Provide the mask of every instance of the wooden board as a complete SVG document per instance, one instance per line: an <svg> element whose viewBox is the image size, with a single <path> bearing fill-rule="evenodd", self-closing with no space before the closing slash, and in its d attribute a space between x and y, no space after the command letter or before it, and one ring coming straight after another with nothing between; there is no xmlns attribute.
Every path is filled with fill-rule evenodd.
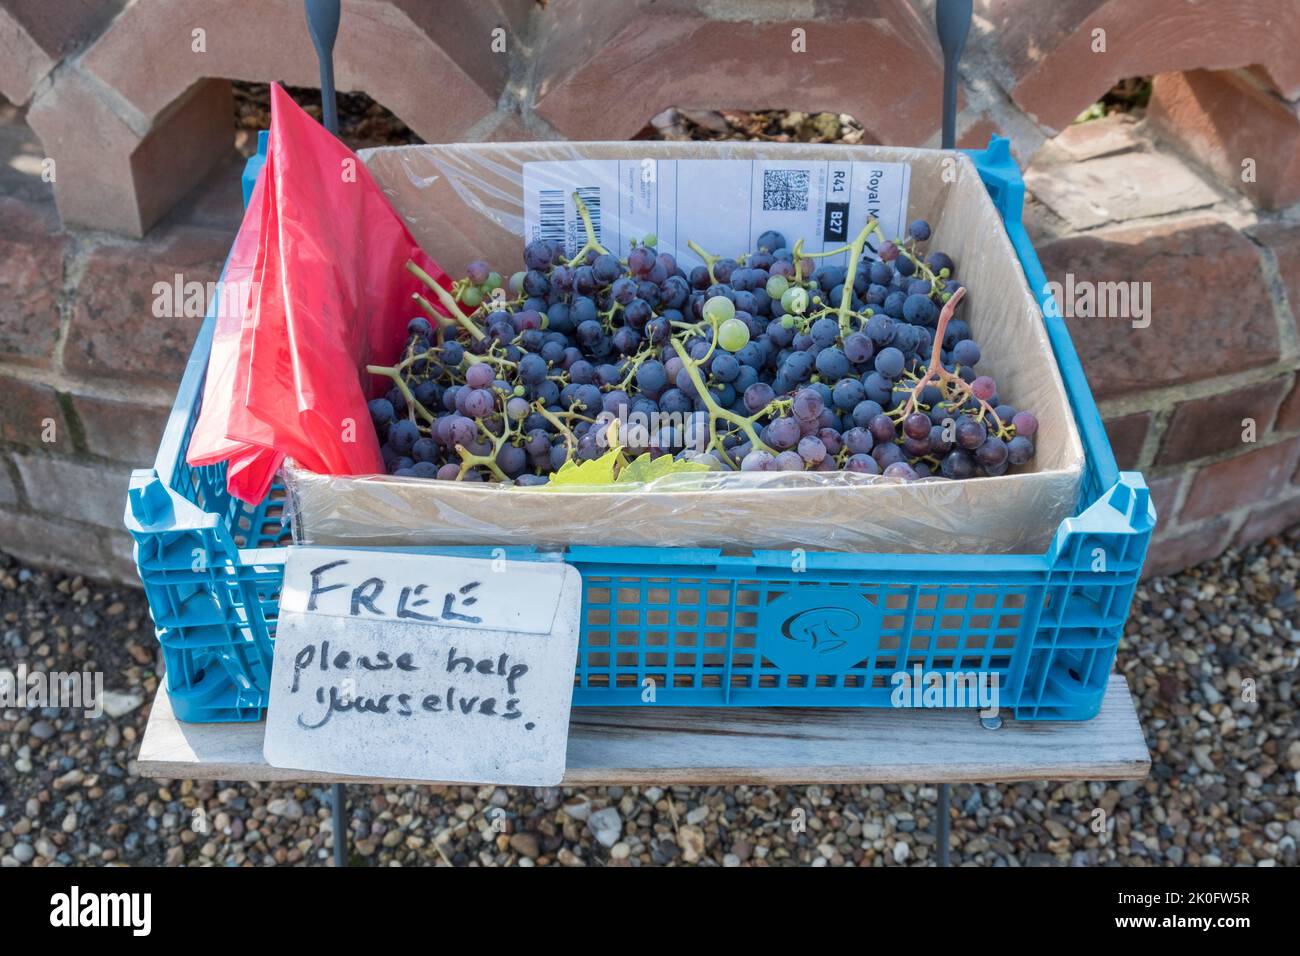
<svg viewBox="0 0 1300 956"><path fill-rule="evenodd" d="M1127 685L1121 676L1112 675L1100 714L1088 722L1032 722L1005 720L999 730L985 730L973 711L858 709L736 708L574 708L571 720L565 786L694 784L941 783L1048 780L1104 780L1141 779L1149 772L1150 758ZM271 767L262 757L263 723L187 724L176 721L165 689L154 700L137 763L141 775L167 779L387 783L398 781L336 776Z"/></svg>

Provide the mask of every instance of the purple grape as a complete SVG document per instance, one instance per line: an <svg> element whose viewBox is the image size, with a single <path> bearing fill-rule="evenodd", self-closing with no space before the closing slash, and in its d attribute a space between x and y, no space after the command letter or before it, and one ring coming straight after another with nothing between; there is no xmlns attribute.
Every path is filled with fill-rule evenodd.
<svg viewBox="0 0 1300 956"><path fill-rule="evenodd" d="M893 463L903 461L903 453L899 446L890 441L886 443L876 445L872 450L871 455L882 469Z"/></svg>
<svg viewBox="0 0 1300 956"><path fill-rule="evenodd" d="M956 424L955 435L957 445L966 450L973 451L981 446L987 438L987 430L983 424L970 418L963 418Z"/></svg>
<svg viewBox="0 0 1300 956"><path fill-rule="evenodd" d="M814 435L808 435L800 440L797 450L801 458L810 464L818 464L827 456L827 449L824 443Z"/></svg>
<svg viewBox="0 0 1300 956"><path fill-rule="evenodd" d="M876 355L874 366L876 371L887 378L895 380L901 375L905 364L905 357L899 349L890 346L883 349Z"/></svg>
<svg viewBox="0 0 1300 956"><path fill-rule="evenodd" d="M944 476L951 479L964 479L972 477L974 473L974 463L969 454L961 449L955 449L944 457L941 463L941 471Z"/></svg>
<svg viewBox="0 0 1300 956"><path fill-rule="evenodd" d="M421 436L418 428L415 423L408 420L395 422L389 431L388 442L395 451L404 456L408 454Z"/></svg>
<svg viewBox="0 0 1300 956"><path fill-rule="evenodd" d="M870 337L862 332L851 333L845 340L843 350L849 361L855 364L861 364L870 360L873 356L875 347Z"/></svg>
<svg viewBox="0 0 1300 956"><path fill-rule="evenodd" d="M466 383L473 389L482 389L490 386L495 377L491 366L486 363L478 363L470 366L465 375Z"/></svg>
<svg viewBox="0 0 1300 956"><path fill-rule="evenodd" d="M767 427L765 441L780 451L791 449L799 442L801 432L797 421L788 417L781 417L773 420Z"/></svg>
<svg viewBox="0 0 1300 956"><path fill-rule="evenodd" d="M845 470L850 472L876 475L880 474L880 467L872 456L868 454L854 454L849 457L845 464Z"/></svg>
<svg viewBox="0 0 1300 956"><path fill-rule="evenodd" d="M875 443L873 436L867 429L860 427L854 427L843 434L843 443L851 455L865 455L870 452Z"/></svg>
<svg viewBox="0 0 1300 956"><path fill-rule="evenodd" d="M893 442L896 436L894 421L886 415L882 413L871 419L867 427L872 437L877 444Z"/></svg>
<svg viewBox="0 0 1300 956"><path fill-rule="evenodd" d="M1007 460L1010 465L1022 465L1026 463L1033 457L1035 449L1031 439L1018 435L1006 443L1007 451Z"/></svg>
<svg viewBox="0 0 1300 956"><path fill-rule="evenodd" d="M412 447L410 456L418 463L431 463L436 461L439 449L434 439L422 437L416 441Z"/></svg>
<svg viewBox="0 0 1300 956"><path fill-rule="evenodd" d="M776 457L774 470L781 471L804 471L804 460L796 451L783 451Z"/></svg>
<svg viewBox="0 0 1300 956"><path fill-rule="evenodd" d="M1002 465L1007 461L1008 451L1006 443L996 436L991 436L975 450L975 457L977 462L986 468Z"/></svg>
<svg viewBox="0 0 1300 956"><path fill-rule="evenodd" d="M527 465L527 455L521 447L509 444L505 444L496 455L497 466L510 477L515 477L522 473Z"/></svg>
<svg viewBox="0 0 1300 956"><path fill-rule="evenodd" d="M903 431L906 436L916 439L928 438L932 425L929 415L919 412L913 412L903 421Z"/></svg>
<svg viewBox="0 0 1300 956"><path fill-rule="evenodd" d="M793 400L792 407L795 417L802 419L818 419L824 407L824 402L820 393L811 387L798 391Z"/></svg>
<svg viewBox="0 0 1300 956"><path fill-rule="evenodd" d="M1017 435L1029 438L1034 437L1038 429L1038 421L1036 417L1033 413L1026 411L1020 411L1013 417L1012 422L1015 428Z"/></svg>
<svg viewBox="0 0 1300 956"><path fill-rule="evenodd" d="M974 367L981 360L981 352L977 343L970 339L964 339L956 343L951 351L953 361L967 367Z"/></svg>
<svg viewBox="0 0 1300 956"><path fill-rule="evenodd" d="M902 446L905 454L909 458L918 458L930 454L932 450L932 445L928 434L923 438L914 438L910 436L905 438Z"/></svg>
<svg viewBox="0 0 1300 956"><path fill-rule="evenodd" d="M467 391L464 403L464 412L472 418L483 419L492 413L495 408L495 399L491 391L485 388L472 388ZM473 368L480 368L483 366L476 366Z"/></svg>
<svg viewBox="0 0 1300 956"><path fill-rule="evenodd" d="M744 396L744 402L747 409L752 413L758 413L775 399L775 393L771 386L763 382L758 382L745 389Z"/></svg>
<svg viewBox="0 0 1300 956"><path fill-rule="evenodd" d="M448 418L447 434L450 446L454 448L456 445L467 446L473 441L477 433L477 428L472 420L459 414Z"/></svg>

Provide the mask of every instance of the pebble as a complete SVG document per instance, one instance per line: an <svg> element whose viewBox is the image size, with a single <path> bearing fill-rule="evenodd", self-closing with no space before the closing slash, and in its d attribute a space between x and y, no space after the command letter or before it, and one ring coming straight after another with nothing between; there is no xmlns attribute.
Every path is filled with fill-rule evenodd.
<svg viewBox="0 0 1300 956"><path fill-rule="evenodd" d="M689 863L697 862L704 854L706 843L703 830L697 826L687 825L681 827L678 833L678 844L681 849L683 861Z"/></svg>
<svg viewBox="0 0 1300 956"><path fill-rule="evenodd" d="M587 825L600 843L606 847L611 847L617 842L622 833L622 820L617 809L613 807L607 807L591 813L587 821Z"/></svg>
<svg viewBox="0 0 1300 956"><path fill-rule="evenodd" d="M118 718L130 713L141 706L145 700L141 692L127 692L112 690L105 690L102 696L103 711L111 718Z"/></svg>
<svg viewBox="0 0 1300 956"><path fill-rule="evenodd" d="M266 806L268 813L291 820L301 819L304 814L303 806L294 799L279 798L270 800Z"/></svg>
<svg viewBox="0 0 1300 956"><path fill-rule="evenodd" d="M1198 745L1193 748L1193 757L1197 765L1203 770L1213 773L1216 769L1215 763L1211 758L1211 748L1207 745Z"/></svg>
<svg viewBox="0 0 1300 956"><path fill-rule="evenodd" d="M564 802L563 809L568 816L579 822L587 821L592 814L592 804L588 798L580 794L575 795Z"/></svg>
<svg viewBox="0 0 1300 956"><path fill-rule="evenodd" d="M540 845L536 834L529 832L519 832L511 835L508 842L510 847L520 854L530 859L536 859L540 854Z"/></svg>

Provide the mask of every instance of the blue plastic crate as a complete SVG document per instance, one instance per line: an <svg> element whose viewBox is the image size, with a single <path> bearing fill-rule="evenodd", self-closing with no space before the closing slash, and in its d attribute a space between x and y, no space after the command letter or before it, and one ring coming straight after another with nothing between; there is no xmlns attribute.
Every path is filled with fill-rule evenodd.
<svg viewBox="0 0 1300 956"><path fill-rule="evenodd" d="M807 553L798 574L787 550L731 556L714 549L571 547L563 556L583 574L583 609L574 694L576 706L642 705L651 681L658 706L891 706L892 676L899 671L997 674L1002 704L1018 719L1088 720L1099 710L1156 516L1140 473L1119 472L1064 320L1048 316L1045 322L1085 447L1086 469L1077 515L1063 522L1046 553L991 556ZM214 323L210 315L197 338L153 469L133 472L125 517L167 665L167 684L177 717L193 722L257 720L265 711L287 531L283 521L283 487L275 487L265 502L250 508L226 494L224 466L191 469L183 460L199 407ZM1005 223L1032 290L1046 290L1045 276L1020 220L1024 186L1005 139L994 138L987 149L970 153ZM461 548L438 552L486 556L488 548ZM509 548L509 558L540 557L533 549Z"/></svg>

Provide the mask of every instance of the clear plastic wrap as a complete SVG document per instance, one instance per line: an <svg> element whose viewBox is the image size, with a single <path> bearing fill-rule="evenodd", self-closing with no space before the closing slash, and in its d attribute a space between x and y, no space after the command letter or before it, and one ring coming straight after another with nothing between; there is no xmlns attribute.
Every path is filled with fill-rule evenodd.
<svg viewBox="0 0 1300 956"><path fill-rule="evenodd" d="M995 208L968 156L929 150L792 144L635 142L494 144L401 147L364 151L362 158L418 242L455 276L474 259L484 259L505 273L518 267L525 231L525 163L622 159L634 166L648 160L780 160L816 164L903 163L911 171L907 218L926 218L934 228L930 246L950 254L968 291L963 312L984 352L979 371L994 376L1005 401L1035 412L1041 423L1031 464L1003 477L912 482L846 473L703 473L662 478L651 484L549 489L378 476L351 477L314 474L290 462L285 468L297 538L306 544L371 546L532 545L550 548L571 545L716 547L731 550L803 548L813 550L915 553L1031 553L1044 551L1060 523L1075 511L1082 471L1082 447L1039 311ZM623 235L623 207L605 204L604 228ZM736 255L742 248L711 250Z"/></svg>

